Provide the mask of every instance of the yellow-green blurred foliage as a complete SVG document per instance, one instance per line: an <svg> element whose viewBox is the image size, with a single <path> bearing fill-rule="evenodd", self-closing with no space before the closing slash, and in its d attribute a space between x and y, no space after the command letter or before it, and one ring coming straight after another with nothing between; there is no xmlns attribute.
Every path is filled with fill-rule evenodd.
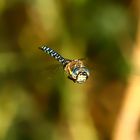
<svg viewBox="0 0 140 140"><path fill-rule="evenodd" d="M125 88L131 67L130 60L131 52L135 38L136 22L136 15L132 6L131 1L123 0L110 0L106 1L100 0L0 0L0 140L97 140L99 139L110 140L117 113L119 110L120 103L124 95ZM42 53L37 47L46 44L67 58L72 59L81 58L85 58L86 62L89 67L91 74L87 82L81 85L76 84L67 79L62 68L56 67L58 63L52 58Z"/></svg>

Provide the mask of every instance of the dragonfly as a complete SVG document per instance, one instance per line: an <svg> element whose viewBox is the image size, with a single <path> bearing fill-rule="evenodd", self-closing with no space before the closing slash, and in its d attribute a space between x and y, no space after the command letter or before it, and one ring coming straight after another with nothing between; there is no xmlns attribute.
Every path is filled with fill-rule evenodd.
<svg viewBox="0 0 140 140"><path fill-rule="evenodd" d="M52 49L50 48L46 45L42 46L38 48L41 49L43 52L48 54L55 59L60 63L62 64L63 68L63 69L66 73L68 78L74 82L74 83L78 83L81 84L86 82L89 76L90 75L89 70L84 64L83 60L81 59L73 59L73 60L62 57L61 55Z"/></svg>

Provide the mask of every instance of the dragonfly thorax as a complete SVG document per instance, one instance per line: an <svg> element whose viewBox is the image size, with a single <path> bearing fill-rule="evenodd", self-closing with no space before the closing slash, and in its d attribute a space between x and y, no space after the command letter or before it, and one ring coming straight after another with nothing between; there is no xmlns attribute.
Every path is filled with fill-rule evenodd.
<svg viewBox="0 0 140 140"><path fill-rule="evenodd" d="M89 71L84 65L82 61L78 59L74 60L73 60L68 63L64 68L64 69L68 75L68 77L72 80L77 83L84 83L87 79L89 76Z"/></svg>

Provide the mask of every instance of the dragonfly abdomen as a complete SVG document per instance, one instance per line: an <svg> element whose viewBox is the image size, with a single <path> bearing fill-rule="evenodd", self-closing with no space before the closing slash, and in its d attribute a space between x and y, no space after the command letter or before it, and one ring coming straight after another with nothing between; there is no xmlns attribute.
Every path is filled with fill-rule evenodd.
<svg viewBox="0 0 140 140"><path fill-rule="evenodd" d="M53 57L58 61L64 65L68 64L66 63L69 61L64 58L59 54L52 49L48 47L45 45L39 48L41 49L41 50Z"/></svg>

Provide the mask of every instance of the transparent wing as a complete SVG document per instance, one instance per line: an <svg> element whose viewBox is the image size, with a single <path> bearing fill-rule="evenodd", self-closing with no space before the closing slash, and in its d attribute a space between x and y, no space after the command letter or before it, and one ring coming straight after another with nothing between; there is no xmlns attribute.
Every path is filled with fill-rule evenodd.
<svg viewBox="0 0 140 140"><path fill-rule="evenodd" d="M51 80L55 79L55 78L58 74L62 74L64 72L63 67L61 64L49 64L51 65L44 66L43 69L40 70L40 75L46 79L47 80Z"/></svg>
<svg viewBox="0 0 140 140"><path fill-rule="evenodd" d="M64 75L63 65L55 60L48 57L35 57L37 58L32 58L32 60L30 59L29 63L28 61L29 65L28 64L30 72L30 77L32 77L33 82L39 83L39 84L43 83L42 84L46 83L47 84L51 84L51 82L53 82L57 76L58 75L62 76L63 75Z"/></svg>

